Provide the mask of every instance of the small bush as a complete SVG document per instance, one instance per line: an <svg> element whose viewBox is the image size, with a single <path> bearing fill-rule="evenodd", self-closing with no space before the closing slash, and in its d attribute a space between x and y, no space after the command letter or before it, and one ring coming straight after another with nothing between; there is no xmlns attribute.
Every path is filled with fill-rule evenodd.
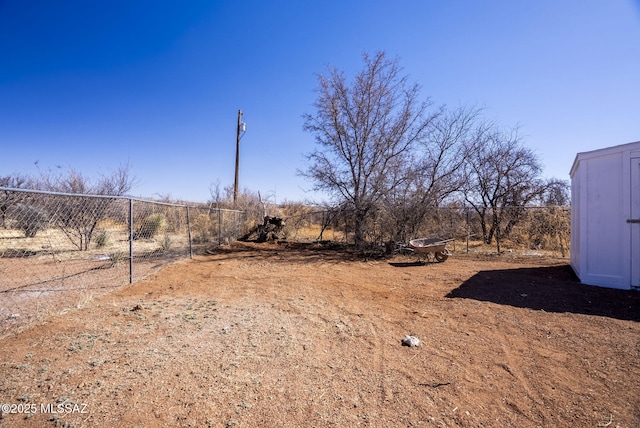
<svg viewBox="0 0 640 428"><path fill-rule="evenodd" d="M165 214L160 213L155 213L157 214L152 214L146 217L139 226L134 236L134 239L147 239L155 237L158 234L164 231L166 228L167 223Z"/></svg>
<svg viewBox="0 0 640 428"><path fill-rule="evenodd" d="M127 257L126 253L121 251L117 251L109 254L109 260L111 264L111 267L114 267L118 265L124 261Z"/></svg>
<svg viewBox="0 0 640 428"><path fill-rule="evenodd" d="M192 221L193 243L204 243L209 242L214 233L214 225L210 218L209 214L200 213Z"/></svg>
<svg viewBox="0 0 640 428"><path fill-rule="evenodd" d="M48 225L48 217L47 212L40 208L22 204L18 204L12 213L12 215L15 219L16 228L22 230L27 238L34 238L39 230L45 229Z"/></svg>
<svg viewBox="0 0 640 428"><path fill-rule="evenodd" d="M165 235L163 240L161 243L161 247L164 252L168 251L171 247L172 243L171 238L168 236L170 235Z"/></svg>
<svg viewBox="0 0 640 428"><path fill-rule="evenodd" d="M94 239L95 245L96 243L96 248L102 248L106 246L109 242L110 238L110 234L109 232L105 230L100 230L97 234Z"/></svg>

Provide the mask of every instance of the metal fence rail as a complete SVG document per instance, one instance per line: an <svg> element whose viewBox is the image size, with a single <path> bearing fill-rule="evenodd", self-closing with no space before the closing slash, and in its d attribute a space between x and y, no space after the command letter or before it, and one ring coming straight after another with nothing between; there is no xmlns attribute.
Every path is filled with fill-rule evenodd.
<svg viewBox="0 0 640 428"><path fill-rule="evenodd" d="M68 194L5 188L0 187L0 336L51 314L82 305L93 298L112 289L141 279L170 262L189 257L205 248L234 240L244 232L244 212L183 204L172 204L121 197Z"/></svg>

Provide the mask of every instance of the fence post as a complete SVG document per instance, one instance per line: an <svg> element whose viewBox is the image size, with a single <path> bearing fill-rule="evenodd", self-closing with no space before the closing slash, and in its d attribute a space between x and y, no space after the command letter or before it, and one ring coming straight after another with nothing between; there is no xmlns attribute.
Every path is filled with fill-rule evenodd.
<svg viewBox="0 0 640 428"><path fill-rule="evenodd" d="M470 229L469 220L470 222L469 215L469 211L466 207L465 209L466 213L466 230L467 234L466 239L466 253L469 253L469 239Z"/></svg>
<svg viewBox="0 0 640 428"><path fill-rule="evenodd" d="M134 279L133 270L133 199L129 199L129 254L130 284L132 284Z"/></svg>
<svg viewBox="0 0 640 428"><path fill-rule="evenodd" d="M221 238L222 211L221 212L220 208L217 208L218 213L218 245L220 246L222 241Z"/></svg>
<svg viewBox="0 0 640 428"><path fill-rule="evenodd" d="M190 222L190 215L189 206L186 206L187 227L188 231L189 254L190 259L194 258L193 257L192 244L192 240Z"/></svg>

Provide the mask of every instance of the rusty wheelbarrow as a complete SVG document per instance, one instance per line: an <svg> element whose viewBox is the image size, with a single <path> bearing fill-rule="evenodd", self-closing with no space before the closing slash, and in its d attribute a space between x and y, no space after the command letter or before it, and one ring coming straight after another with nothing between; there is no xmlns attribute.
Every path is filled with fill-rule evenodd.
<svg viewBox="0 0 640 428"><path fill-rule="evenodd" d="M446 247L447 243L452 241L455 239L443 239L439 237L434 237L430 238L424 238L411 240L409 243L409 247L417 254L419 258L423 255L428 261L430 253L433 253L436 261L440 262L444 262L449 256L451 254Z"/></svg>

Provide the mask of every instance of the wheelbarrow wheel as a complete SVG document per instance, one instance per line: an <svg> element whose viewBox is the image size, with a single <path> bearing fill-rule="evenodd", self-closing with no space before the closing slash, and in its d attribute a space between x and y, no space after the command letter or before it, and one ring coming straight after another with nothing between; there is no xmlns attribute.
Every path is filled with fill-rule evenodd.
<svg viewBox="0 0 640 428"><path fill-rule="evenodd" d="M444 252L435 252L435 258L438 262L442 262L446 261L449 256L449 254L448 253L443 251Z"/></svg>

